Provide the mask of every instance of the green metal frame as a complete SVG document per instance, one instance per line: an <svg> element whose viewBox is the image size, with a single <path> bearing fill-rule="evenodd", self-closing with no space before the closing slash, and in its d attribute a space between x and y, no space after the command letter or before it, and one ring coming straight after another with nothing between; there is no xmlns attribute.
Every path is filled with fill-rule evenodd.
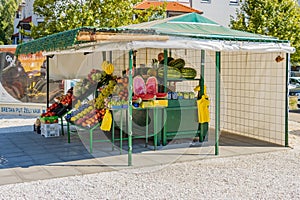
<svg viewBox="0 0 300 200"><path fill-rule="evenodd" d="M198 125L198 129L196 130L190 130L180 131L179 130L180 134L176 134L179 132L168 131L167 133L168 126L166 113L169 111L184 110L197 110L197 106L195 105L196 106L178 107L168 107L164 108L163 118L164 124L165 122L162 135L162 144L165 145L167 144L167 139L172 138L175 136L178 138L183 138L188 137L193 135L195 136L199 136L199 142L203 142L206 135L208 131L208 123L203 123ZM205 56L205 52L203 49L201 52L201 71L202 77L199 79L194 79L192 80L198 81L201 88L201 90L199 94L198 93L198 98L202 96L204 93L204 74ZM166 74L167 68L167 57L168 53L167 49L164 49L164 71L165 69L164 78L164 85L166 86L168 81L170 81L167 77L167 72ZM171 80L177 82L179 81L183 81L180 79L178 80ZM167 89L165 86L165 91L166 93Z"/></svg>
<svg viewBox="0 0 300 200"><path fill-rule="evenodd" d="M110 142L112 141L108 139L104 140L105 139L101 140L94 140L93 137L93 133L96 128L98 128L101 124L102 123L97 123L96 125L91 128L85 128L81 127L80 128L88 131L89 133L89 147L90 153L93 153L93 143L98 142ZM70 128L70 122L67 122L67 129L68 139L68 143L72 142L71 141L70 136L71 135ZM71 124L77 127L79 127L74 124ZM112 137L114 137L113 135Z"/></svg>
<svg viewBox="0 0 300 200"><path fill-rule="evenodd" d="M46 71L47 75L46 77L46 81L47 85L46 83L47 88L46 91L47 89L46 96L47 94L46 99L46 105L47 103L46 107L49 108L50 94L49 95L50 91L49 78L50 80L49 75L49 62L50 56L47 56L46 59L46 63L47 67Z"/></svg>
<svg viewBox="0 0 300 200"><path fill-rule="evenodd" d="M121 112L120 117L120 136L119 138L115 138L115 128L114 117L113 116L112 124L112 144L113 142L112 150L114 150L115 145L115 141L120 141L120 154L122 154L123 142L123 140L125 140L123 137L123 110L126 110L124 109L116 109L116 110L112 109L111 111L112 113L112 117L113 115L114 116L113 112L117 110L120 111Z"/></svg>
<svg viewBox="0 0 300 200"><path fill-rule="evenodd" d="M289 134L288 120L289 112L289 91L288 87L289 81L289 74L290 66L289 64L290 60L290 56L287 52L286 57L286 86L285 91L286 89L285 110L285 147L288 147L289 145L289 138L288 140Z"/></svg>
<svg viewBox="0 0 300 200"><path fill-rule="evenodd" d="M175 132L173 131L166 131L168 128L168 123L165 123L164 125L162 139L162 144L165 146L167 144L167 140L170 138L174 138L172 137L176 136L176 138L183 138L199 136L201 134L201 130L199 130L199 125L197 130L183 130ZM197 110L197 106L188 106L186 107L167 107L163 109L167 112L170 111L194 110ZM164 122L166 122L166 120L164 117ZM178 134L179 133L181 134Z"/></svg>
<svg viewBox="0 0 300 200"><path fill-rule="evenodd" d="M198 93L198 99L201 99L202 95L204 95L205 80L204 76L205 66L205 50L201 50L201 77L199 81L200 89L200 96ZM204 137L207 135L208 129L208 123L199 123L199 128L197 129L200 129L199 142L203 142L204 141Z"/></svg>
<svg viewBox="0 0 300 200"><path fill-rule="evenodd" d="M130 50L129 53L129 71L128 78L129 76L128 91L128 166L132 166L132 101L133 83L132 71L133 67L133 50Z"/></svg>
<svg viewBox="0 0 300 200"><path fill-rule="evenodd" d="M221 65L221 54L220 52L216 52L216 78L215 95L215 155L219 155L219 144L220 126L220 83Z"/></svg>

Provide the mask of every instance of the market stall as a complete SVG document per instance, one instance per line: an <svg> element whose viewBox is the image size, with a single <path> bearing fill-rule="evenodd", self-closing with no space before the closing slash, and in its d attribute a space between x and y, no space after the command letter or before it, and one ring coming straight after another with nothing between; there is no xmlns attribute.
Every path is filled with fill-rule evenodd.
<svg viewBox="0 0 300 200"><path fill-rule="evenodd" d="M114 75L121 78L126 77L128 82L126 86L126 99L118 97L117 101L126 100L118 104L126 113L125 122L122 115L113 114L120 119L112 121L122 123L120 128L125 129L128 136L128 165L132 165L132 140L139 132L146 133L152 132L155 140L153 144L166 144L167 140L178 137L198 136L200 141L204 139L208 129L213 129L215 133L215 154L219 155L218 141L221 130L243 135L282 145L288 146L288 127L287 86L289 63L289 53L294 53L294 48L290 47L289 43L275 38L238 31L223 27L195 13L114 29L106 28L95 28L85 27L60 33L19 45L17 49L17 55L32 53L41 51L47 57L49 69L48 73L50 78L69 79L84 78L95 68L99 68L106 60L114 66ZM148 129L148 117L145 118L145 126L140 125L133 119L140 109L147 117L151 111L153 122L151 129ZM201 119L205 114L198 116L201 106L206 109L209 104L210 119ZM165 60L160 63L155 60L160 52ZM169 57L178 61L171 65ZM146 68L147 72L140 72ZM111 113L118 112L111 109ZM146 128L140 130L135 127Z"/></svg>

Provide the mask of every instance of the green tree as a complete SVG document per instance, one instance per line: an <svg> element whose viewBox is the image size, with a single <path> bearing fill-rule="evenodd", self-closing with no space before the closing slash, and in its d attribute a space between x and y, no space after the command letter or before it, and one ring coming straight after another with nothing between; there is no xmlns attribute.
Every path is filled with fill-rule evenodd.
<svg viewBox="0 0 300 200"><path fill-rule="evenodd" d="M15 13L17 9L18 3L20 1L16 0L0 0L0 45L7 44L11 44L11 37L13 33L14 27L14 21Z"/></svg>
<svg viewBox="0 0 300 200"><path fill-rule="evenodd" d="M121 0L82 0L78 1L70 0L35 0L34 5L34 13L44 17L44 22L32 27L31 32L31 37L36 38L71 29L84 26L107 27L115 27L152 20L165 16L165 6L162 6L155 9L152 8L144 11L132 9L134 5L143 0L129 0L125 1ZM139 16L134 20L133 16Z"/></svg>
<svg viewBox="0 0 300 200"><path fill-rule="evenodd" d="M241 7L237 12L237 16L235 19L231 16L231 28L244 31L265 35L272 36L278 38L282 40L289 40L292 46L296 48L296 52L291 55L291 62L300 62L300 8L298 4L295 0L245 0L244 4Z"/></svg>

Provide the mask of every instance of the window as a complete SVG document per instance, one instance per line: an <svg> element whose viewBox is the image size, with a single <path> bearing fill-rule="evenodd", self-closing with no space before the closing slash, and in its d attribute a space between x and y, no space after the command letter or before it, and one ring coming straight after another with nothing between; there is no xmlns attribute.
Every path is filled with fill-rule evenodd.
<svg viewBox="0 0 300 200"><path fill-rule="evenodd" d="M230 3L228 4L233 5L239 5L239 0L230 0Z"/></svg>

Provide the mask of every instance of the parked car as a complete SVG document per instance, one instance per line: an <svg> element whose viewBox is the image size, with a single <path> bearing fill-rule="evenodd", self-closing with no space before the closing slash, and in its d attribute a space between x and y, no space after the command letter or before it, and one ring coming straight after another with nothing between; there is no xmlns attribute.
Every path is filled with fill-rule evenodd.
<svg viewBox="0 0 300 200"><path fill-rule="evenodd" d="M296 96L298 97L298 101L297 104L299 109L300 107L300 77L290 77L289 84L289 96Z"/></svg>
<svg viewBox="0 0 300 200"><path fill-rule="evenodd" d="M298 98L298 103L297 104L299 109L300 107L300 87L298 87L296 88L290 89L289 92L289 96L297 96Z"/></svg>
<svg viewBox="0 0 300 200"><path fill-rule="evenodd" d="M300 87L300 77L290 77L290 79L289 84L297 87Z"/></svg>

